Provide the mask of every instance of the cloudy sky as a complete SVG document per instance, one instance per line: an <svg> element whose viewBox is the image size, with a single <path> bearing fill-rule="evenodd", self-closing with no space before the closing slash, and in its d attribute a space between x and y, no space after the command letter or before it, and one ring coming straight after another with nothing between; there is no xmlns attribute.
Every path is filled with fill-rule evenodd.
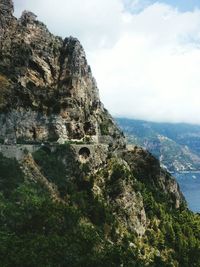
<svg viewBox="0 0 200 267"><path fill-rule="evenodd" d="M150 0L15 0L15 13L18 17L24 9L32 11L38 15L38 19L46 23L49 29L54 33L63 37L72 35L79 38L85 49L88 61L91 66L99 87L101 99L107 108L113 115L158 121L200 123L200 0L162 0L158 1Z"/></svg>

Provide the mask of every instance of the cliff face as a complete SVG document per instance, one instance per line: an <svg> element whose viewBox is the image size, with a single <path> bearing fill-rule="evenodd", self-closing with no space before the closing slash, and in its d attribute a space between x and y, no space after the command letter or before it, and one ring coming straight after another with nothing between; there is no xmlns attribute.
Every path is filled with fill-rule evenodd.
<svg viewBox="0 0 200 267"><path fill-rule="evenodd" d="M127 152L122 153L122 157L127 161L133 172L135 177L146 185L151 187L152 189L154 188L159 191L163 192L167 195L171 196L171 200L175 205L176 208L179 208L184 198L180 190L179 186L172 176L165 170L161 168L159 162L152 154L145 150L136 146Z"/></svg>
<svg viewBox="0 0 200 267"><path fill-rule="evenodd" d="M11 1L0 0L0 34L0 139L1 143L0 148L3 154L7 156L20 149L20 164L22 173L18 176L23 177L26 188L27 182L39 185L39 192L43 190L56 202L79 213L81 224L92 225L92 229L97 229L98 235L103 235L102 240L111 244L120 244L124 240L132 245L133 236L142 238L152 222L148 214L149 208L146 202L151 190L157 199L174 211L185 205L185 201L176 182L170 175L160 168L159 162L149 153L141 148L127 149L123 133L118 129L113 120L100 101L97 86L87 62L83 48L77 39L70 37L64 40L51 34L43 23L38 21L33 13L25 11L19 20L12 16L13 6ZM27 152L30 144L38 145L30 148L33 155ZM103 248L103 243L98 243L98 249ZM69 265L73 266L87 266L85 265ZM86 265L90 266L102 266L100 265ZM158 252L152 251L152 255ZM65 143L69 145L60 146ZM7 155L5 151L10 151ZM71 233L76 233L77 229Z"/></svg>
<svg viewBox="0 0 200 267"><path fill-rule="evenodd" d="M5 33L1 37L0 44L1 48L0 55L0 68L2 88L3 94L0 105L1 109L0 124L1 124L0 137L9 143L37 141L57 141L62 142L65 140L86 140L97 142L107 136L107 142L109 142L109 137L116 146L123 146L124 142L123 137L120 132L114 124L111 117L104 108L99 99L97 86L86 59L84 51L80 43L77 39L71 37L64 40L51 34L44 24L36 20L36 16L30 12L24 12L18 21L12 15L13 7L11 3L7 6L3 0L1 31Z"/></svg>

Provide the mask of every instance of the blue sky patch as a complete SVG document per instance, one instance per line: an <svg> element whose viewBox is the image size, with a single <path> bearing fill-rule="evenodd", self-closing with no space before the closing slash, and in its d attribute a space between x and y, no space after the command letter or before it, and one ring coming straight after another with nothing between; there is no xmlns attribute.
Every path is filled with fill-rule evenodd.
<svg viewBox="0 0 200 267"><path fill-rule="evenodd" d="M197 8L200 9L200 0L124 0L125 8L134 13L137 13L141 11L146 7L157 2L167 4L176 8L181 12L192 11Z"/></svg>

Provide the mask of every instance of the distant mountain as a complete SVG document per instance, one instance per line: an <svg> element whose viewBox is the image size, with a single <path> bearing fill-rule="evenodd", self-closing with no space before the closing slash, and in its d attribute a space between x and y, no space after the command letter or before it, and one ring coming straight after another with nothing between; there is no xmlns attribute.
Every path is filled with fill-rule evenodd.
<svg viewBox="0 0 200 267"><path fill-rule="evenodd" d="M117 122L124 132L127 137L129 144L135 144L141 146L149 151L160 160L161 164L166 167L170 171L181 171L200 170L200 125L195 125L180 123L159 123L130 119L120 118L116 118Z"/></svg>

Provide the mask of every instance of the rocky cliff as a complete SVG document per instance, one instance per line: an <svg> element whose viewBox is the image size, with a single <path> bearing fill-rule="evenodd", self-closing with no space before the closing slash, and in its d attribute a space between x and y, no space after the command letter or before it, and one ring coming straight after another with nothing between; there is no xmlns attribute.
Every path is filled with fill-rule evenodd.
<svg viewBox="0 0 200 267"><path fill-rule="evenodd" d="M33 13L25 11L18 21L13 15L13 5L11 0L0 0L0 92L0 147L2 154L0 158L0 182L2 186L0 204L5 208L14 207L0 217L3 227L0 232L6 235L2 242L8 242L0 246L1 255L9 255L1 259L5 266L147 266L158 256L163 263L172 257L174 250L163 241L166 247L157 244L155 248L151 247L151 234L153 230L162 240L161 227L165 227L164 216L172 221L173 217L168 212L179 213L182 209L186 210L185 201L174 178L160 167L159 162L148 152L140 148L127 149L123 134L117 127L112 118L99 99L98 89L80 42L72 37L64 39L52 35L44 24L38 21ZM45 250L46 256L26 258L26 253L21 254L22 249L19 245L30 241L35 245L26 245L27 255L37 255L38 244L46 244ZM15 252L10 256L9 240L4 231L14 233L16 240ZM54 242L57 252L49 248L50 240ZM16 157L20 162L6 159L2 155L10 158ZM91 250L83 251L89 244L93 244ZM132 265L138 261L146 265ZM13 225L12 220L19 222ZM13 179L13 171L17 178ZM22 213L23 220L18 217ZM12 213L16 209L18 213Z"/></svg>
<svg viewBox="0 0 200 267"><path fill-rule="evenodd" d="M36 16L30 12L24 11L20 19L16 20L12 15L13 9L13 4L9 1L1 1L1 22L0 59L0 75L1 89L2 93L0 106L1 110L0 122L1 126L0 134L0 138L9 143L26 142L57 141L61 143L67 140L85 140L96 142L103 140L111 141L117 146L123 146L124 142L123 138L120 132L114 124L112 119L99 100L98 91L95 80L92 76L91 70L87 62L84 51L80 43L77 39L70 37L64 40L51 34L43 23L37 21Z"/></svg>

